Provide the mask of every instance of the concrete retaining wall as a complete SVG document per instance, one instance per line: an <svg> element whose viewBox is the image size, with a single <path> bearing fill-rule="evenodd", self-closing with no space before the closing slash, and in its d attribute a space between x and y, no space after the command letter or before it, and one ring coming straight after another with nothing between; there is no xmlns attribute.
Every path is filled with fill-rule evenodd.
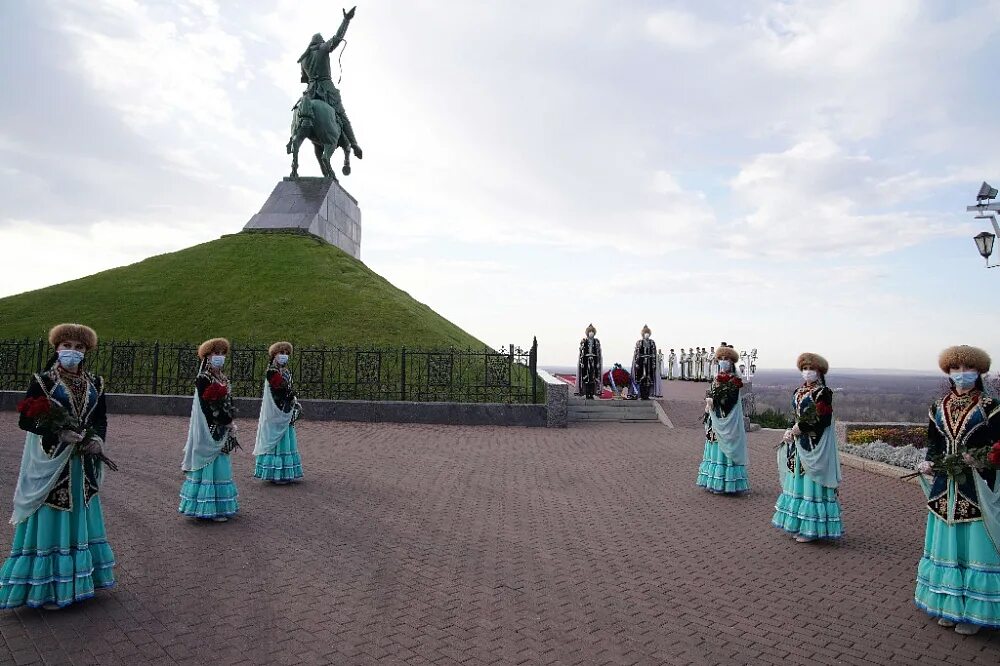
<svg viewBox="0 0 1000 666"><path fill-rule="evenodd" d="M305 420L326 421L380 422L545 427L566 427L565 406L560 426L557 408L554 421L547 405L475 403L444 403L426 402L301 400ZM132 414L178 416L190 416L192 396L179 396L107 394L108 411L115 414ZM238 398L235 400L240 416L255 417L260 411L260 398ZM0 410L13 411L24 394L18 392L0 391Z"/></svg>
<svg viewBox="0 0 1000 666"><path fill-rule="evenodd" d="M566 428L568 423L569 385L544 370L539 369L536 374L546 383L546 426Z"/></svg>
<svg viewBox="0 0 1000 666"><path fill-rule="evenodd" d="M544 427L549 425L547 405L412 402L390 401L358 401L302 400L304 419L318 421L336 421L515 426ZM129 414L190 416L193 396L179 396L107 394L108 412L115 414ZM256 398L236 398L238 413L243 417L256 417L260 408L260 400ZM24 395L20 392L0 391L0 410L13 410Z"/></svg>

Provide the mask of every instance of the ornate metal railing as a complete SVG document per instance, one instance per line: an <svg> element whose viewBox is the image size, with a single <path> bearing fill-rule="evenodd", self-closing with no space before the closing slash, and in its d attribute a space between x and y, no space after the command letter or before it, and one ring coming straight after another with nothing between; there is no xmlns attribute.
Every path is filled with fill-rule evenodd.
<svg viewBox="0 0 1000 666"><path fill-rule="evenodd" d="M497 349L330 348L326 347L296 348L289 364L299 397L326 399L525 403L542 402L544 385L537 377L537 339L527 350L513 345ZM104 377L107 393L183 395L191 393L199 365L195 344L133 341L104 341L87 355L87 369ZM25 390L32 374L43 368L54 352L46 340L0 340L0 390ZM267 345L233 343L225 365L236 397L260 396L268 362Z"/></svg>

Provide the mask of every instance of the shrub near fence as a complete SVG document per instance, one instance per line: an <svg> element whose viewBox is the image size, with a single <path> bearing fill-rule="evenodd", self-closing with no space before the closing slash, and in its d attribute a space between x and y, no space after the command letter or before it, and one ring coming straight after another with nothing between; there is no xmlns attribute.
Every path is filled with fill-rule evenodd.
<svg viewBox="0 0 1000 666"><path fill-rule="evenodd" d="M768 408L760 412L750 415L751 422L759 425L763 428L785 429L792 426L794 421L790 416L773 409Z"/></svg>
<svg viewBox="0 0 1000 666"><path fill-rule="evenodd" d="M498 350L378 348L296 348L289 364L298 395L303 398L346 400L397 400L423 402L544 403L544 383L537 380L537 340L527 350L513 345ZM104 377L108 393L171 395L191 395L199 365L195 344L104 340L87 357L87 368ZM24 391L33 373L40 370L53 351L45 340L0 340L0 390ZM226 369L236 397L259 397L269 358L266 345L233 343L227 358Z"/></svg>

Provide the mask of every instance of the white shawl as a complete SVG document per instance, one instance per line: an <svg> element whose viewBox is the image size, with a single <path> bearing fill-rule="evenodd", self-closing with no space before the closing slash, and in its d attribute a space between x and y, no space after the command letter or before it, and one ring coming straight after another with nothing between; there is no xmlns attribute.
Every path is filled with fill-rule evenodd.
<svg viewBox="0 0 1000 666"><path fill-rule="evenodd" d="M213 438L206 418L200 406L200 399L196 389L194 395L188 435L184 450L184 456L181 469L186 472L199 470L213 463L220 453L225 440L217 441Z"/></svg>
<svg viewBox="0 0 1000 666"><path fill-rule="evenodd" d="M264 386L255 445L253 452L255 456L272 454L285 435L293 417L294 409L284 413L275 403L267 381L264 381Z"/></svg>
<svg viewBox="0 0 1000 666"><path fill-rule="evenodd" d="M10 521L13 526L21 523L35 513L43 503L59 479L63 469L70 459L75 447L71 445L65 446L62 452L54 458L49 458L41 447L42 436L29 432L26 436L19 474L14 496L14 508Z"/></svg>

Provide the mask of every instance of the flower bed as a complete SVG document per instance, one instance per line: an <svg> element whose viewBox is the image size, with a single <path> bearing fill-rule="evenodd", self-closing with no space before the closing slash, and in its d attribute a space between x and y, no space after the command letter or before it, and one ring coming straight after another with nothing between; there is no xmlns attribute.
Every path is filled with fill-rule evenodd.
<svg viewBox="0 0 1000 666"><path fill-rule="evenodd" d="M878 440L856 445L848 443L840 444L839 448L843 452L867 459L909 469L916 469L917 465L926 458L926 447L918 448L912 445L894 446Z"/></svg>
<svg viewBox="0 0 1000 666"><path fill-rule="evenodd" d="M846 438L847 444L858 446L878 442L891 447L912 447L918 449L925 449L927 445L927 431L926 426L895 425L891 426L865 426L849 426L846 432Z"/></svg>

